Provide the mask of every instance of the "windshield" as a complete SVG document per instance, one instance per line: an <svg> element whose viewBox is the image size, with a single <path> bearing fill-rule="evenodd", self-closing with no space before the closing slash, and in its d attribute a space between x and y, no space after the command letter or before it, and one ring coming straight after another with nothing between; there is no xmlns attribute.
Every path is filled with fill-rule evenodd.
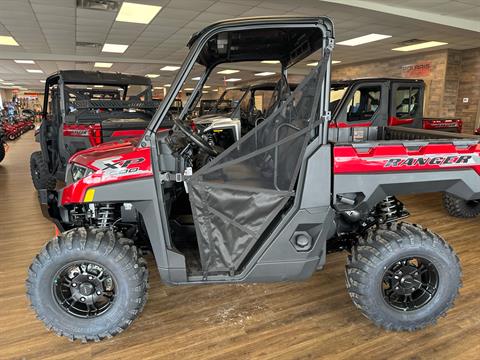
<svg viewBox="0 0 480 360"><path fill-rule="evenodd" d="M224 92L215 105L212 110L212 112L219 113L229 113L233 112L241 101L246 91L245 89L239 89L228 89Z"/></svg>
<svg viewBox="0 0 480 360"><path fill-rule="evenodd" d="M330 93L330 101L329 110L333 112L337 107L341 100L345 94L348 88L349 87L344 85L340 86L336 86L332 84L331 90Z"/></svg>

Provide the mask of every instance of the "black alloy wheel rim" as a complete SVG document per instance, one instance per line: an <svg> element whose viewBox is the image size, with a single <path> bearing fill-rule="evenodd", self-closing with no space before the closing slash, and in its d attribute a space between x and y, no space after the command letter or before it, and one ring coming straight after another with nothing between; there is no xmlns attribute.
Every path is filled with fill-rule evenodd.
<svg viewBox="0 0 480 360"><path fill-rule="evenodd" d="M465 203L471 208L475 208L478 207L479 203L480 205L480 200L469 200Z"/></svg>
<svg viewBox="0 0 480 360"><path fill-rule="evenodd" d="M93 318L102 315L111 308L115 300L116 288L115 280L105 267L96 263L89 261L76 261L68 264L58 271L53 282L53 291L54 297L60 307L68 313L74 316L82 318Z"/></svg>
<svg viewBox="0 0 480 360"><path fill-rule="evenodd" d="M437 292L439 281L439 276L438 271L432 262L422 257L415 256L403 258L395 262L385 271L382 282L382 291L385 302L390 306L398 310L405 311L413 311L421 308L431 301Z"/></svg>

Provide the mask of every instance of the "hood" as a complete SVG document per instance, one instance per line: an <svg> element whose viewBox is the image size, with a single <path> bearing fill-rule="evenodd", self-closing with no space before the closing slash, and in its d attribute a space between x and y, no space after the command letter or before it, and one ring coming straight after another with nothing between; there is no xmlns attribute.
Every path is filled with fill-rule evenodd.
<svg viewBox="0 0 480 360"><path fill-rule="evenodd" d="M88 167L93 168L97 168L91 165L101 159L116 157L123 155L123 154L132 153L139 150L136 146L137 146L141 138L130 138L107 142L99 145L79 152L72 156L69 161L71 163L76 163Z"/></svg>
<svg viewBox="0 0 480 360"><path fill-rule="evenodd" d="M199 125L208 125L214 122L223 121L231 121L231 115L232 114L229 113L225 114L212 114L204 115L200 117L193 119L194 124Z"/></svg>

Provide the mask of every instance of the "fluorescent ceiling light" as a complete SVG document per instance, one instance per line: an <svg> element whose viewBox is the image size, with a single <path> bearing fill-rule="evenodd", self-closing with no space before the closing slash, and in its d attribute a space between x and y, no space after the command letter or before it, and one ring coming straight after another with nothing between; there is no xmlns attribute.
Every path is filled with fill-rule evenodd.
<svg viewBox="0 0 480 360"><path fill-rule="evenodd" d="M116 18L116 21L123 22L135 23L144 24L149 24L162 8L161 6L157 6L140 4L127 2L124 2L121 7Z"/></svg>
<svg viewBox="0 0 480 360"><path fill-rule="evenodd" d="M332 64L337 64L342 62L343 61L333 60L332 59Z"/></svg>
<svg viewBox="0 0 480 360"><path fill-rule="evenodd" d="M22 64L34 64L36 63L32 60L14 60L15 63Z"/></svg>
<svg viewBox="0 0 480 360"><path fill-rule="evenodd" d="M170 84L164 84L164 87L169 87L172 85Z"/></svg>
<svg viewBox="0 0 480 360"><path fill-rule="evenodd" d="M156 78L160 76L159 74L147 74L144 76L151 78Z"/></svg>
<svg viewBox="0 0 480 360"><path fill-rule="evenodd" d="M100 62L95 62L94 67L103 68L110 68L113 64L114 63Z"/></svg>
<svg viewBox="0 0 480 360"><path fill-rule="evenodd" d="M238 71L240 70L235 70L225 69L227 70L223 70L216 73L219 74L232 74L240 72Z"/></svg>
<svg viewBox="0 0 480 360"><path fill-rule="evenodd" d="M202 91L203 94L205 94L209 93L209 91Z"/></svg>
<svg viewBox="0 0 480 360"><path fill-rule="evenodd" d="M273 75L276 73L274 72L262 72L254 74L256 76L268 76Z"/></svg>
<svg viewBox="0 0 480 360"><path fill-rule="evenodd" d="M112 44L106 43L103 45L102 52L120 53L124 53L127 50L128 46L129 45L116 44Z"/></svg>
<svg viewBox="0 0 480 360"><path fill-rule="evenodd" d="M318 62L314 62L306 64L308 66L317 66L318 64ZM342 62L337 60L332 60L332 64L337 64Z"/></svg>
<svg viewBox="0 0 480 360"><path fill-rule="evenodd" d="M433 41L429 41L427 42L419 43L417 44L394 48L391 50L398 51L402 51L404 52L411 51L428 48L445 45L449 43L443 42Z"/></svg>
<svg viewBox="0 0 480 360"><path fill-rule="evenodd" d="M15 84L14 83L8 82L4 82L3 85L7 85L11 86Z"/></svg>
<svg viewBox="0 0 480 360"><path fill-rule="evenodd" d="M153 87L153 89L159 90L160 89L164 89L164 87L163 87L155 86L157 87Z"/></svg>
<svg viewBox="0 0 480 360"><path fill-rule="evenodd" d="M160 69L162 71L175 71L179 69L181 67L177 66L165 66Z"/></svg>
<svg viewBox="0 0 480 360"><path fill-rule="evenodd" d="M192 80L197 81L201 80L200 79L200 77L193 77Z"/></svg>
<svg viewBox="0 0 480 360"><path fill-rule="evenodd" d="M218 88L216 89L212 89L213 92L218 92L219 91Z"/></svg>
<svg viewBox="0 0 480 360"><path fill-rule="evenodd" d="M350 39L345 41L340 42L336 43L339 45L352 46L362 45L363 44L372 42L384 39L389 38L392 36L390 35L385 35L372 33L372 34L365 35L360 37Z"/></svg>
<svg viewBox="0 0 480 360"><path fill-rule="evenodd" d="M0 78L0 82L3 82L5 80L1 79Z"/></svg>
<svg viewBox="0 0 480 360"><path fill-rule="evenodd" d="M183 90L188 91L192 91L195 89L193 88L186 88Z"/></svg>
<svg viewBox="0 0 480 360"><path fill-rule="evenodd" d="M242 80L241 78L228 78L230 79L225 79L226 82L236 82Z"/></svg>
<svg viewBox="0 0 480 360"><path fill-rule="evenodd" d="M40 80L41 83L45 83L47 81L45 80Z"/></svg>
<svg viewBox="0 0 480 360"><path fill-rule="evenodd" d="M204 85L206 86L203 86L204 89L208 89L212 86Z"/></svg>
<svg viewBox="0 0 480 360"><path fill-rule="evenodd" d="M261 62L261 63L268 64L278 64L281 62L278 60L264 60L262 61Z"/></svg>
<svg viewBox="0 0 480 360"><path fill-rule="evenodd" d="M43 71L39 69L26 69L27 72L32 73L43 73Z"/></svg>
<svg viewBox="0 0 480 360"><path fill-rule="evenodd" d="M0 45L13 46L19 46L19 45L16 41L12 36L0 36Z"/></svg>
<svg viewBox="0 0 480 360"><path fill-rule="evenodd" d="M94 85L95 88L102 88L105 86L101 85Z"/></svg>

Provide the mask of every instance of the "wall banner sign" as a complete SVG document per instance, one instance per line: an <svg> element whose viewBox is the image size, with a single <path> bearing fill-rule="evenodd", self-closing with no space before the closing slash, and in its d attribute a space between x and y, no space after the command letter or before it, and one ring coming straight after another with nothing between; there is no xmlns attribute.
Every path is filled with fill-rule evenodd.
<svg viewBox="0 0 480 360"><path fill-rule="evenodd" d="M432 70L432 66L431 61L419 61L418 63L412 64L403 65L401 68L402 76L404 78L416 78L427 77L431 74Z"/></svg>

